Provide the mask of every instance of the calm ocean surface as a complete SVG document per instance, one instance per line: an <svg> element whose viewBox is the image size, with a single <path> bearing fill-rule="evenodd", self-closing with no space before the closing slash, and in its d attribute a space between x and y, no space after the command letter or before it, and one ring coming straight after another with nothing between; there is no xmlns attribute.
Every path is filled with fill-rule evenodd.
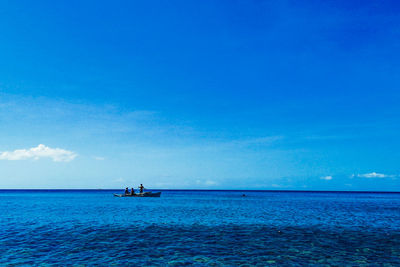
<svg viewBox="0 0 400 267"><path fill-rule="evenodd" d="M21 265L133 265L179 266L183 265L210 266L320 265L352 266L357 265L400 265L400 194L389 193L281 192L196 191L163 191L161 198L116 198L111 194L116 190L36 191L14 191L0 190L0 265L10 264Z"/></svg>

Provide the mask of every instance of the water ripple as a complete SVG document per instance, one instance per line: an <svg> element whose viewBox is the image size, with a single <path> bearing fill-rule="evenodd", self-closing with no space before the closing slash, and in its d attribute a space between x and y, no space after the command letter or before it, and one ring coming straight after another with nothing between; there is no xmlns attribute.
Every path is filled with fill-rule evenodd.
<svg viewBox="0 0 400 267"><path fill-rule="evenodd" d="M85 225L67 228L59 228L48 225L28 230L18 229L18 234L12 233L4 234L0 246L0 264L39 264L43 263L62 264L68 263L81 264L103 264L177 265L206 265L215 266L248 264L261 266L270 265L293 264L307 265L312 264L326 264L335 265L352 264L357 265L377 263L384 264L400 265L400 234L395 231L351 231L347 229L338 230L313 227L267 227L263 225L249 225L245 226L229 225L215 227L198 225L188 226L175 226L165 227L157 225L142 227L131 225L127 227L116 227L112 225L94 227Z"/></svg>

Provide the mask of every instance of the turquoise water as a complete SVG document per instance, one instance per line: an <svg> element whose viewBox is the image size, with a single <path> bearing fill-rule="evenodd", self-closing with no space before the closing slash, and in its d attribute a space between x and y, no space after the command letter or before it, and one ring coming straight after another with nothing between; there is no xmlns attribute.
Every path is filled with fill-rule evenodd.
<svg viewBox="0 0 400 267"><path fill-rule="evenodd" d="M115 264L173 266L190 265L201 266L306 265L400 265L400 194L387 193L283 192L192 191L163 191L161 198L117 198L112 196L113 191L103 190L83 191L14 191L0 190L0 265L8 264L35 265L45 264L54 265L111 265Z"/></svg>

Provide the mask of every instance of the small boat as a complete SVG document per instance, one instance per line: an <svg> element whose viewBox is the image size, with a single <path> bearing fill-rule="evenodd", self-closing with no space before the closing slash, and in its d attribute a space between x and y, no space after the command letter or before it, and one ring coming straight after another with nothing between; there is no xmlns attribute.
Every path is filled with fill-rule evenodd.
<svg viewBox="0 0 400 267"><path fill-rule="evenodd" d="M157 193L149 192L143 192L145 193L133 194L135 195L127 194L129 195L122 194L118 194L114 193L113 195L116 197L160 197L161 193L162 192L155 192Z"/></svg>

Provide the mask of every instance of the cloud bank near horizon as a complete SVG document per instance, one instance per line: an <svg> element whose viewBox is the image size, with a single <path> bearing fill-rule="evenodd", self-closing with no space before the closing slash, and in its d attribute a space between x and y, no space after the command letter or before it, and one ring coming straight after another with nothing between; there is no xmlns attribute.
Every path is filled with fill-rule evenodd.
<svg viewBox="0 0 400 267"><path fill-rule="evenodd" d="M393 175L389 175L381 173L371 172L372 173L359 174L355 175L358 177L365 178L383 178L396 177Z"/></svg>
<svg viewBox="0 0 400 267"><path fill-rule="evenodd" d="M50 158L56 162L68 162L73 160L77 155L77 154L71 151L66 150L58 148L51 148L46 146L42 144L37 145L39 146L28 149L19 149L12 151L7 151L1 152L0 156L0 160L27 160L29 159L38 160L42 158Z"/></svg>
<svg viewBox="0 0 400 267"><path fill-rule="evenodd" d="M333 179L333 177L329 175L328 176L320 177L320 179L324 180L328 180L328 181Z"/></svg>

